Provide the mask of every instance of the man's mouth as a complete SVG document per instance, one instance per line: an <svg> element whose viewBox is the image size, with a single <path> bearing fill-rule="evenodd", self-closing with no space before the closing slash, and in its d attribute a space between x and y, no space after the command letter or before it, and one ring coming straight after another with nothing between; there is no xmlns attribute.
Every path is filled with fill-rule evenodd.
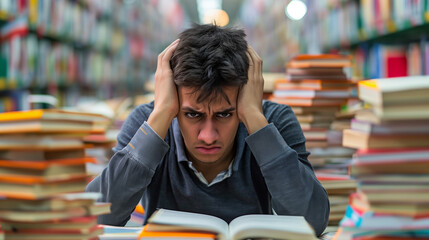
<svg viewBox="0 0 429 240"><path fill-rule="evenodd" d="M202 154L214 154L218 153L221 149L221 147L196 147L197 151Z"/></svg>

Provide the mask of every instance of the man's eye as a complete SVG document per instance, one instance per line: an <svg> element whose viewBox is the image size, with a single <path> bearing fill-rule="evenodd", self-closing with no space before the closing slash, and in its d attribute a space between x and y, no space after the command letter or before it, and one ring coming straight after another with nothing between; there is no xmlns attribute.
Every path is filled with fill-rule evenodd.
<svg viewBox="0 0 429 240"><path fill-rule="evenodd" d="M185 113L185 116L189 118L196 118L200 117L200 114L199 113L189 112L190 113Z"/></svg>
<svg viewBox="0 0 429 240"><path fill-rule="evenodd" d="M218 116L216 117L223 118L227 118L231 116L231 113L220 113L216 115Z"/></svg>

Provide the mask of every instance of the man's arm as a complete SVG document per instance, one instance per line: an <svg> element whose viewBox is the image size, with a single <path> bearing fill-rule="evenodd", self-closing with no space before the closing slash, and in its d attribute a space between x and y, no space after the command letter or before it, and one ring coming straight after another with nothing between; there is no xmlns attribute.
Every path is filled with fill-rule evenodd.
<svg viewBox="0 0 429 240"><path fill-rule="evenodd" d="M110 214L99 216L98 222L102 224L115 225L125 225L134 209L140 200L144 191L150 183L156 168L169 148L168 144L156 134L145 121L139 128L127 145L121 150L115 153L102 173L89 183L86 189L87 192L98 192L102 193L102 197L99 201L112 203Z"/></svg>
<svg viewBox="0 0 429 240"><path fill-rule="evenodd" d="M156 168L168 150L169 146L164 140L171 122L177 114L178 110L178 104L177 91L173 81L173 76L169 61L176 48L179 41L177 39L158 56L158 63L155 75L155 98L154 107L146 122L140 125L135 123L142 123L146 118L140 115L135 111L129 116L124 124L118 137L118 144L119 148L110 161L105 170L88 185L86 191L91 192L98 192L102 193L102 197L99 201L112 202L111 214L99 217L99 222L104 224L117 225L125 225L134 209L147 187L150 183Z"/></svg>
<svg viewBox="0 0 429 240"><path fill-rule="evenodd" d="M238 111L240 120L244 123L250 136L246 140L260 167L272 199L273 207L277 214L292 215L302 215L315 229L318 236L326 229L329 215L329 200L326 192L317 179L307 158L308 154L305 148L305 140L298 122L291 109L284 107L283 112L271 118L274 123L269 123L263 112L262 103L263 90L262 61L255 51L249 46L248 53L249 60L248 83L240 90L238 102Z"/></svg>
<svg viewBox="0 0 429 240"><path fill-rule="evenodd" d="M179 105L178 101L177 88L174 82L173 78L173 74L172 70L170 66L170 60L179 42L179 39L177 39L158 56L157 69L155 75L155 88L154 93L155 99L155 103L153 112L149 115L148 123L152 128L160 137L164 139L172 120L176 117L179 110Z"/></svg>
<svg viewBox="0 0 429 240"><path fill-rule="evenodd" d="M268 125L251 135L247 137L246 141L257 161L263 175L272 199L273 207L277 214L282 215L302 215L314 227L317 234L320 235L324 230L328 222L329 214L329 200L326 192L317 179L310 164L307 159L308 153L305 149L305 141L300 127L291 109L286 107L283 113L278 115L278 120Z"/></svg>

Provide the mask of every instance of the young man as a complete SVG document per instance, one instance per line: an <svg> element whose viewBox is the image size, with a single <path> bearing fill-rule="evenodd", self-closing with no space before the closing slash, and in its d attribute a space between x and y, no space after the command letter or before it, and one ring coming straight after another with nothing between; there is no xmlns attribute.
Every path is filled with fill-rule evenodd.
<svg viewBox="0 0 429 240"><path fill-rule="evenodd" d="M184 32L158 56L158 64L155 76L155 102L138 106L130 115L124 124L118 138L115 154L104 171L88 185L87 191L103 192L103 201L112 202L111 214L99 217L102 224L125 225L140 199L148 217L158 208L162 208L208 214L219 217L229 222L237 216L254 213L275 213L281 215L302 215L315 228L317 235L321 234L327 225L329 213L329 203L327 193L316 178L309 162L302 131L290 107L263 100L262 61L253 49L246 44L244 31L219 27L212 25L196 25Z"/></svg>

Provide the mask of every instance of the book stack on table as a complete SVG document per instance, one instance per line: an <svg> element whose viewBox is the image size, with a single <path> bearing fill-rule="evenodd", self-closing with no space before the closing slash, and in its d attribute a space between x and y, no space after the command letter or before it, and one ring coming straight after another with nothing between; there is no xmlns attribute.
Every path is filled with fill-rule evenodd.
<svg viewBox="0 0 429 240"><path fill-rule="evenodd" d="M94 158L86 156L85 149L92 146L84 144L83 138L93 132L102 133L102 129L98 128L94 122L102 119L96 115L56 110L32 110L28 111L0 113L0 224L6 239L96 239L103 230L97 223L97 215L110 213L110 203L95 203L101 195L97 194L84 192L88 179L86 171L86 163L95 161Z"/></svg>
<svg viewBox="0 0 429 240"><path fill-rule="evenodd" d="M349 195L356 190L356 180L352 178L348 175L332 174L320 172L316 172L316 176L326 190L328 194L330 203L330 212L328 226L338 226L339 222L343 217L346 211L349 200Z"/></svg>
<svg viewBox="0 0 429 240"><path fill-rule="evenodd" d="M369 108L357 113L350 130L344 130L343 142L345 146L359 149L354 155L349 171L352 177L358 181L357 191L350 195L350 202L345 215L340 224L339 238L355 239L369 236L373 239L402 238L429 239L429 76L410 76L408 77L392 78L363 81L359 83L359 97L368 104ZM422 112L422 105L426 110Z"/></svg>
<svg viewBox="0 0 429 240"><path fill-rule="evenodd" d="M347 73L351 66L351 56L334 54L301 54L291 59L286 65L286 74L284 79L277 80L274 85L274 91L269 100L290 106L302 128L306 141L307 150L311 153L308 158L315 170L317 176L325 176L319 179L327 191L330 198L331 206L329 225L337 226L346 209L348 194L354 190L354 180L344 178L349 178L347 174L347 165L350 161L355 150L343 147L341 143L343 129L349 127L353 113L342 111L346 105L361 104L357 98L357 83L351 80Z"/></svg>

